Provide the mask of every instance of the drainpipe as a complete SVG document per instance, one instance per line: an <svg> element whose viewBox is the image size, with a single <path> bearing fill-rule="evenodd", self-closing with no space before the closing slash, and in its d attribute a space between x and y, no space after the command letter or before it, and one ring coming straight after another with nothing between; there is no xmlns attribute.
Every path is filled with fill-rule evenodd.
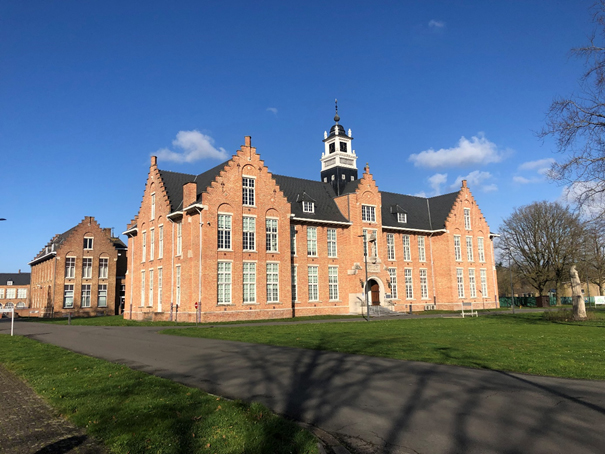
<svg viewBox="0 0 605 454"><path fill-rule="evenodd" d="M202 213L202 209L196 207L199 217L199 263L198 270L199 268L198 277L198 307L196 310L196 322L198 315L198 310L201 315L201 296L202 288L201 290L202 268Z"/></svg>
<svg viewBox="0 0 605 454"><path fill-rule="evenodd" d="M131 237L132 241L132 245L131 264L131 272L129 277L130 283L130 309L129 311L130 315L130 319L132 319L132 313L133 297L134 275L134 266L135 244L135 237L133 236Z"/></svg>
<svg viewBox="0 0 605 454"><path fill-rule="evenodd" d="M171 220L173 219L168 218L168 219L171 223L171 299L171 308L174 301L174 221Z"/></svg>
<svg viewBox="0 0 605 454"><path fill-rule="evenodd" d="M430 253L431 257L431 274L432 278L433 294L433 300L435 306L436 304L436 286L435 282L434 263L433 255L432 242L432 237L435 233L431 233L429 236Z"/></svg>

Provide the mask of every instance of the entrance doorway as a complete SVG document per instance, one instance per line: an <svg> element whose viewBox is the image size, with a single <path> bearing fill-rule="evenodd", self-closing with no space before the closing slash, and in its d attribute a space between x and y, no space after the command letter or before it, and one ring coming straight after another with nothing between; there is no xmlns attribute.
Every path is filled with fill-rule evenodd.
<svg viewBox="0 0 605 454"><path fill-rule="evenodd" d="M380 290L379 283L372 279L368 281L368 286L370 290L370 300L372 305L375 306L379 306L380 304Z"/></svg>

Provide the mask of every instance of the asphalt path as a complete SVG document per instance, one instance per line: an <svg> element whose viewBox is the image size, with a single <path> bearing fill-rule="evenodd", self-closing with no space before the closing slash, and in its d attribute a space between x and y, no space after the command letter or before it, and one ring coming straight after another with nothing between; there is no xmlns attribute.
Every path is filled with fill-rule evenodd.
<svg viewBox="0 0 605 454"><path fill-rule="evenodd" d="M15 322L15 333L81 353L101 358L226 397L261 402L280 414L317 426L344 439L360 439L377 446L379 452L435 454L444 453L605 453L605 382L549 378L502 372L344 354L207 339L160 335L158 327L86 327L24 322ZM2 321L0 328L2 334L10 333L10 324Z"/></svg>

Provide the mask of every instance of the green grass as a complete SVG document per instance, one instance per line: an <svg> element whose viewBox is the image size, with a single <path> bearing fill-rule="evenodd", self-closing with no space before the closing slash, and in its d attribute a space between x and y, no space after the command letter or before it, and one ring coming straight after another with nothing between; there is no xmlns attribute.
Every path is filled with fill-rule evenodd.
<svg viewBox="0 0 605 454"><path fill-rule="evenodd" d="M317 453L317 443L312 435L295 424L277 416L259 404L248 404L237 401L228 401L179 384L98 359L76 354L61 348L18 337L0 336L0 363L24 379L62 415L104 443L114 453Z"/></svg>
<svg viewBox="0 0 605 454"><path fill-rule="evenodd" d="M247 327L189 328L175 330L167 329L161 333L184 336L214 338L246 342L340 352L463 366L562 377L589 379L605 379L605 347L603 340L605 333L605 313L597 312L594 320L583 322L560 322L546 320L542 313L530 313L513 315L505 314L462 319L438 318L374 321L361 323L333 323L280 326Z"/></svg>

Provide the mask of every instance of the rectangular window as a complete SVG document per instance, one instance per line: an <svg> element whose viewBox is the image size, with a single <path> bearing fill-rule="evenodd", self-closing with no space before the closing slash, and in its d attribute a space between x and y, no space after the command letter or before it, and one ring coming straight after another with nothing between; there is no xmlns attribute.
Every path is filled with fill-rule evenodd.
<svg viewBox="0 0 605 454"><path fill-rule="evenodd" d="M470 262L474 261L473 248L472 241L472 237L468 236L466 238L467 259Z"/></svg>
<svg viewBox="0 0 605 454"><path fill-rule="evenodd" d="M292 225L290 229L291 241L291 255L296 255L296 227Z"/></svg>
<svg viewBox="0 0 605 454"><path fill-rule="evenodd" d="M252 217L243 217L243 250L251 251L255 251L255 224L256 218Z"/></svg>
<svg viewBox="0 0 605 454"><path fill-rule="evenodd" d="M64 286L64 302L63 307L66 308L73 308L74 302L74 285L72 284L67 284L65 285Z"/></svg>
<svg viewBox="0 0 605 454"><path fill-rule="evenodd" d="M98 301L97 306L100 307L107 307L107 285L105 284L99 284L98 289Z"/></svg>
<svg viewBox="0 0 605 454"><path fill-rule="evenodd" d="M5 290L4 288L0 288L0 299L3 299L5 294Z"/></svg>
<svg viewBox="0 0 605 454"><path fill-rule="evenodd" d="M481 262L485 262L484 240L484 238L482 237L478 237L478 251L479 261Z"/></svg>
<svg viewBox="0 0 605 454"><path fill-rule="evenodd" d="M366 205L362 205L362 221L367 222L376 222L375 209L375 207L373 206Z"/></svg>
<svg viewBox="0 0 605 454"><path fill-rule="evenodd" d="M332 229L328 228L327 231L327 239L328 253L328 257L332 258L337 257L337 233L336 229Z"/></svg>
<svg viewBox="0 0 605 454"><path fill-rule="evenodd" d="M338 278L338 266L328 266L329 292L329 300L335 301L339 299Z"/></svg>
<svg viewBox="0 0 605 454"><path fill-rule="evenodd" d="M141 297L140 306L144 306L145 300L146 287L145 282L146 284L145 277L145 270L142 270L141 273L141 294L140 292Z"/></svg>
<svg viewBox="0 0 605 454"><path fill-rule="evenodd" d="M318 292L318 266L308 266L308 295L309 301L319 301Z"/></svg>
<svg viewBox="0 0 605 454"><path fill-rule="evenodd" d="M27 289L25 288L21 288L17 289L17 298L22 299L26 298L27 296Z"/></svg>
<svg viewBox="0 0 605 454"><path fill-rule="evenodd" d="M418 236L417 240L418 242L418 247L419 261L421 262L425 262L426 260L425 240L425 236Z"/></svg>
<svg viewBox="0 0 605 454"><path fill-rule="evenodd" d="M427 270L425 269L420 269L419 272L420 277L421 297L423 299L428 299L428 289Z"/></svg>
<svg viewBox="0 0 605 454"><path fill-rule="evenodd" d="M87 308L91 307L91 285L89 284L83 284L82 287L81 308Z"/></svg>
<svg viewBox="0 0 605 454"><path fill-rule="evenodd" d="M394 235L392 234L387 234L387 252L388 260L395 260L395 252Z"/></svg>
<svg viewBox="0 0 605 454"><path fill-rule="evenodd" d="M292 301L295 302L297 301L297 266L292 266L291 269L291 283Z"/></svg>
<svg viewBox="0 0 605 454"><path fill-rule="evenodd" d="M148 299L148 306L151 307L153 306L153 295L154 275L154 270L150 268L149 273L149 278Z"/></svg>
<svg viewBox="0 0 605 454"><path fill-rule="evenodd" d="M454 235L454 244L455 260L458 261L462 261L461 250L460 236L458 235Z"/></svg>
<svg viewBox="0 0 605 454"><path fill-rule="evenodd" d="M405 213L397 213L398 222L401 223L407 223L407 214Z"/></svg>
<svg viewBox="0 0 605 454"><path fill-rule="evenodd" d="M152 193L151 196L151 220L154 220L155 218L155 193Z"/></svg>
<svg viewBox="0 0 605 454"><path fill-rule="evenodd" d="M470 208L464 208L464 219L465 229L467 230L471 230L471 223Z"/></svg>
<svg viewBox="0 0 605 454"><path fill-rule="evenodd" d="M158 250L158 258L163 258L163 250L164 240L163 225L160 225L159 228Z"/></svg>
<svg viewBox="0 0 605 454"><path fill-rule="evenodd" d="M160 311L161 310L162 300L163 278L163 270L162 268L158 268L158 311Z"/></svg>
<svg viewBox="0 0 605 454"><path fill-rule="evenodd" d="M92 277L92 260L94 260L90 257L83 258L82 274L82 278L85 279L91 279Z"/></svg>
<svg viewBox="0 0 605 454"><path fill-rule="evenodd" d="M472 298L476 298L476 286L475 273L475 269L472 268L468 270L469 276L469 285L470 297Z"/></svg>
<svg viewBox="0 0 605 454"><path fill-rule="evenodd" d="M108 258L100 258L99 261L99 278L102 279L107 279L108 277Z"/></svg>
<svg viewBox="0 0 605 454"><path fill-rule="evenodd" d="M140 261L145 262L146 260L147 240L147 235L146 231L143 231L142 234L142 260Z"/></svg>
<svg viewBox="0 0 605 454"><path fill-rule="evenodd" d="M390 287L391 297L392 299L396 299L398 298L397 277L397 269L395 268L389 268L388 270L390 281Z"/></svg>
<svg viewBox="0 0 605 454"><path fill-rule="evenodd" d="M243 189L243 205L251 206L255 206L255 180L251 178L244 177L242 181Z"/></svg>
<svg viewBox="0 0 605 454"><path fill-rule="evenodd" d="M7 290L7 299L14 299L16 296L16 289L12 288L8 289Z"/></svg>
<svg viewBox="0 0 605 454"><path fill-rule="evenodd" d="M482 269L480 270L481 290L482 295L483 299L488 297L487 278L487 274L486 269Z"/></svg>
<svg viewBox="0 0 605 454"><path fill-rule="evenodd" d="M308 213L314 213L314 202L308 201L304 201L302 202L303 212Z"/></svg>
<svg viewBox="0 0 605 454"><path fill-rule="evenodd" d="M403 257L404 261L411 261L410 235L402 235L403 245Z"/></svg>
<svg viewBox="0 0 605 454"><path fill-rule="evenodd" d="M458 297L461 298L465 298L464 289L463 268L457 268L457 279Z"/></svg>
<svg viewBox="0 0 605 454"><path fill-rule="evenodd" d="M93 248L93 238L91 237L85 237L83 243L83 248L86 250L92 250Z"/></svg>
<svg viewBox="0 0 605 454"><path fill-rule="evenodd" d="M412 269L405 269L404 272L405 283L406 295L406 299L413 299L413 284Z"/></svg>
<svg viewBox="0 0 605 454"><path fill-rule="evenodd" d="M181 298L181 267L177 265L176 270L176 304L180 306Z"/></svg>
<svg viewBox="0 0 605 454"><path fill-rule="evenodd" d="M176 249L176 255L179 256L182 254L182 221L180 221L176 223L177 230Z"/></svg>
<svg viewBox="0 0 605 454"><path fill-rule="evenodd" d="M267 263L267 302L279 302L279 263Z"/></svg>
<svg viewBox="0 0 605 454"><path fill-rule="evenodd" d="M74 257L67 257L66 259L65 274L65 278L67 279L71 279L75 278L75 274L76 258Z"/></svg>
<svg viewBox="0 0 605 454"><path fill-rule="evenodd" d="M256 262L243 262L243 303L256 303Z"/></svg>
<svg viewBox="0 0 605 454"><path fill-rule="evenodd" d="M266 219L266 252L278 252L278 219Z"/></svg>
<svg viewBox="0 0 605 454"><path fill-rule="evenodd" d="M317 228L315 227L307 227L307 252L308 256L317 256Z"/></svg>
<svg viewBox="0 0 605 454"><path fill-rule="evenodd" d="M218 262L218 286L217 291L218 301L217 299L218 304L231 304L231 289L232 275L231 277L232 263L230 262Z"/></svg>
<svg viewBox="0 0 605 454"><path fill-rule="evenodd" d="M152 227L150 230L150 244L149 259L152 260L154 259L155 251L155 239L154 230Z"/></svg>
<svg viewBox="0 0 605 454"><path fill-rule="evenodd" d="M217 230L218 238L218 249L231 249L231 215L219 214L218 217L218 232Z"/></svg>

